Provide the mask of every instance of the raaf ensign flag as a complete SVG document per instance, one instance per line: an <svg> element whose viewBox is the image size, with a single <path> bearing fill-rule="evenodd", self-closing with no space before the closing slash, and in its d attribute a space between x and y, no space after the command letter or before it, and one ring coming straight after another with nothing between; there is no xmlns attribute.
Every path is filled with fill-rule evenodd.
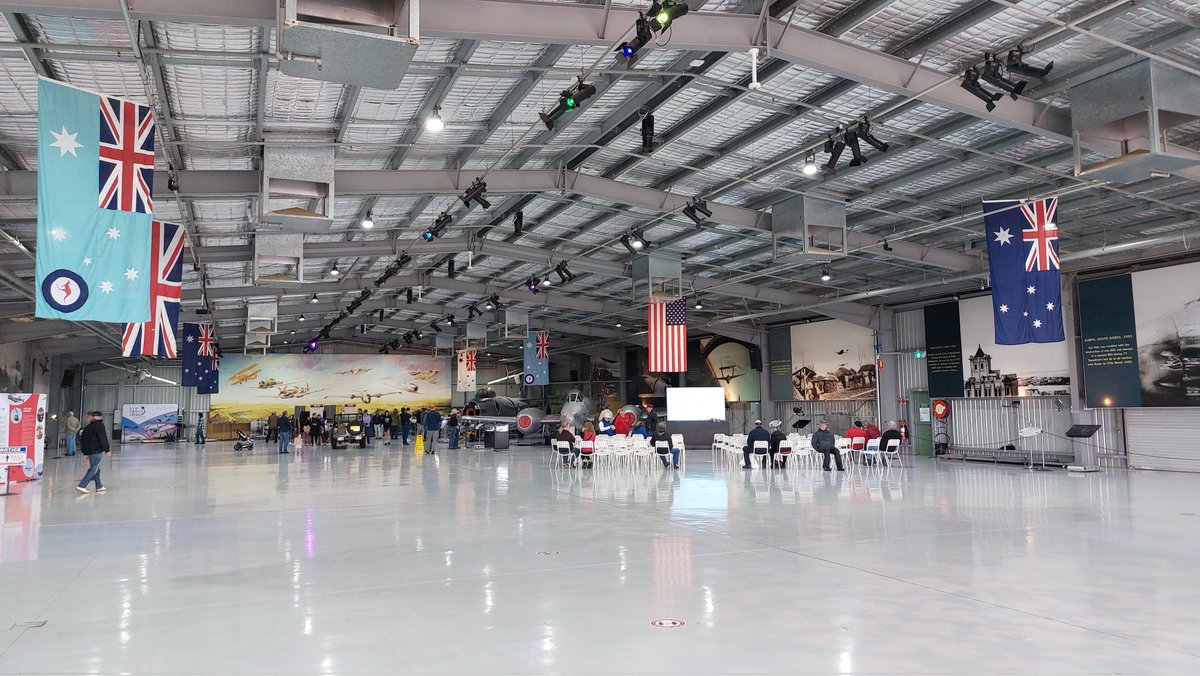
<svg viewBox="0 0 1200 676"><path fill-rule="evenodd" d="M38 141L38 227L36 261L36 317L140 324L151 319L150 295L151 265L151 197L154 160L154 120L149 108L43 79L39 80Z"/></svg>
<svg viewBox="0 0 1200 676"><path fill-rule="evenodd" d="M549 372L549 359L550 335L548 331L537 331L527 334L524 343L524 372L522 382L526 385L546 385L550 383Z"/></svg>
<svg viewBox="0 0 1200 676"><path fill-rule="evenodd" d="M687 370L687 333L685 300L681 298L673 301L650 300L648 313L648 371L653 372L682 372Z"/></svg>
<svg viewBox="0 0 1200 676"><path fill-rule="evenodd" d="M996 343L1006 345L1059 342L1064 340L1061 306L1060 268L1058 251L1057 198L1028 201L984 201L983 205L992 291Z"/></svg>

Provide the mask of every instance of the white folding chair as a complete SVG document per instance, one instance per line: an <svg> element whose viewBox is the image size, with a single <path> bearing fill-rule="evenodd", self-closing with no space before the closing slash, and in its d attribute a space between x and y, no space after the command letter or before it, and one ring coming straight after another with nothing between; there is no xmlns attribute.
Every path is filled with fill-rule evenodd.
<svg viewBox="0 0 1200 676"><path fill-rule="evenodd" d="M902 461L899 449L902 440L893 438L889 440L887 445L882 452L885 460L890 457L893 458L902 465Z"/></svg>
<svg viewBox="0 0 1200 676"><path fill-rule="evenodd" d="M581 463L582 467L582 461L585 461L594 466L598 458L595 447L595 442L593 441L584 440L579 443L579 448Z"/></svg>
<svg viewBox="0 0 1200 676"><path fill-rule="evenodd" d="M683 435L679 434L671 434L671 448L679 450L679 465L682 467L684 463L686 455L686 449Z"/></svg>
<svg viewBox="0 0 1200 676"><path fill-rule="evenodd" d="M556 448L559 462L557 466L567 466L571 465L573 460L572 455L572 448L570 443L566 441L556 441Z"/></svg>
<svg viewBox="0 0 1200 676"><path fill-rule="evenodd" d="M865 463L869 461L878 459L880 452L880 444L879 439L870 439L866 441L865 447L860 452L860 459Z"/></svg>
<svg viewBox="0 0 1200 676"><path fill-rule="evenodd" d="M654 444L654 449L658 463L665 462L667 466L671 466L671 444L667 441L656 441Z"/></svg>
<svg viewBox="0 0 1200 676"><path fill-rule="evenodd" d="M760 460L760 468L766 468L770 458L769 451L769 442L765 441L755 441L751 452Z"/></svg>
<svg viewBox="0 0 1200 676"><path fill-rule="evenodd" d="M787 459L793 456L793 449L791 441L788 438L780 441L778 450L777 451L777 460L786 463Z"/></svg>

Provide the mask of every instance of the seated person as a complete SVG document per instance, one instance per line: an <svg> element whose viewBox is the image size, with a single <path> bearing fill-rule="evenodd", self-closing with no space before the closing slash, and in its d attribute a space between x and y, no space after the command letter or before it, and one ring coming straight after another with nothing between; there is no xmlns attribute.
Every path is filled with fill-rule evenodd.
<svg viewBox="0 0 1200 676"><path fill-rule="evenodd" d="M881 434L880 430L872 420L865 428L867 435L868 439L875 439L880 438Z"/></svg>
<svg viewBox="0 0 1200 676"><path fill-rule="evenodd" d="M771 457L774 461L771 466L778 468L786 468L787 457L778 455L780 443L788 438L781 430L781 420L773 420L769 423L770 433L770 443L769 452Z"/></svg>
<svg viewBox="0 0 1200 676"><path fill-rule="evenodd" d="M861 421L855 420L853 426L846 432L845 437L851 440L851 448L865 448L866 442L869 438L866 431L863 429L863 425ZM855 440L862 440L857 442Z"/></svg>
<svg viewBox="0 0 1200 676"><path fill-rule="evenodd" d="M563 466L573 466L575 457L579 456L579 451L576 445L576 438L572 432L569 424L563 423L560 427L560 429L556 438L555 450L558 451L558 446L559 442L567 442L570 446L570 453L566 455L561 454Z"/></svg>
<svg viewBox="0 0 1200 676"><path fill-rule="evenodd" d="M582 441L595 441L597 434L595 427L591 421L586 421L581 434Z"/></svg>
<svg viewBox="0 0 1200 676"><path fill-rule="evenodd" d="M748 469L752 469L753 465L751 461L751 456L754 452L755 443L759 441L766 441L769 445L770 435L763 427L762 420L754 420L754 427L747 436L747 445L743 448L744 462L743 468Z"/></svg>
<svg viewBox="0 0 1200 676"><path fill-rule="evenodd" d="M599 421L598 434L602 434L608 436L614 436L615 432L615 426L613 422L613 414L611 410L605 409L600 413Z"/></svg>
<svg viewBox="0 0 1200 676"><path fill-rule="evenodd" d="M668 455L673 459L673 468L678 469L680 452L678 448L674 448L670 436L667 431L667 423L664 421L660 421L657 426L657 431L650 437L650 441L663 465L665 469L672 466L668 461ZM658 447L659 442L666 442L669 453L662 453Z"/></svg>
<svg viewBox="0 0 1200 676"><path fill-rule="evenodd" d="M647 430L644 421L637 421L634 425L630 433L630 437L639 436L643 438L648 438L652 435Z"/></svg>
<svg viewBox="0 0 1200 676"><path fill-rule="evenodd" d="M901 434L897 428L897 421L891 420L886 423L886 429L882 434L880 438L880 447L881 451L887 449L890 440L894 439L902 443L903 439ZM882 455L884 464L886 464L886 457Z"/></svg>

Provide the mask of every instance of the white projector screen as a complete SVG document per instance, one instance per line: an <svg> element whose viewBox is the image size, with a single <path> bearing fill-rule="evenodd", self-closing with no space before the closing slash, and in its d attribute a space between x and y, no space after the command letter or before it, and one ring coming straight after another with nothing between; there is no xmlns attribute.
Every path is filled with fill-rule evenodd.
<svg viewBox="0 0 1200 676"><path fill-rule="evenodd" d="M721 422L725 422L725 398L724 389L720 387L670 387L666 389L667 401L667 415L670 421Z"/></svg>

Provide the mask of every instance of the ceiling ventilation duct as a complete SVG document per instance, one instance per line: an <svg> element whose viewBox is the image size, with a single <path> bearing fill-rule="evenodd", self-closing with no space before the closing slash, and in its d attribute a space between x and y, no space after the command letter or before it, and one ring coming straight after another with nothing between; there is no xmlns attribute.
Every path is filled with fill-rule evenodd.
<svg viewBox="0 0 1200 676"><path fill-rule="evenodd" d="M278 46L279 67L282 73L292 76L393 91L398 87L415 53L419 39L416 29L419 13L417 0L342 0L338 2L315 0L281 0L277 16L277 31L282 37ZM397 37L395 31L402 13L409 16L409 36ZM363 64L389 64L384 68L363 67Z"/></svg>
<svg viewBox="0 0 1200 676"><path fill-rule="evenodd" d="M799 195L772 205L772 230L777 243L782 238L800 246L800 255L809 254L826 258L832 255L844 255L846 251L846 205L841 202L804 195Z"/></svg>
<svg viewBox="0 0 1200 676"><path fill-rule="evenodd" d="M303 235L297 234L258 232L254 239L254 253L253 272L255 285L269 285L281 283L304 283L304 274Z"/></svg>
<svg viewBox="0 0 1200 676"><path fill-rule="evenodd" d="M333 223L334 189L334 161L335 149L334 145L316 146L290 145L280 137L267 138L263 153L260 229L274 227L286 232L313 233L324 233L329 231ZM284 143L271 143L278 140Z"/></svg>
<svg viewBox="0 0 1200 676"><path fill-rule="evenodd" d="M1075 174L1079 176L1122 183L1130 183L1199 166L1200 154L1168 142L1170 130L1200 118L1200 77L1149 59L1143 60L1070 87L1072 127L1075 142ZM1099 163L1084 165L1082 152L1083 148L1113 148L1116 156Z"/></svg>

